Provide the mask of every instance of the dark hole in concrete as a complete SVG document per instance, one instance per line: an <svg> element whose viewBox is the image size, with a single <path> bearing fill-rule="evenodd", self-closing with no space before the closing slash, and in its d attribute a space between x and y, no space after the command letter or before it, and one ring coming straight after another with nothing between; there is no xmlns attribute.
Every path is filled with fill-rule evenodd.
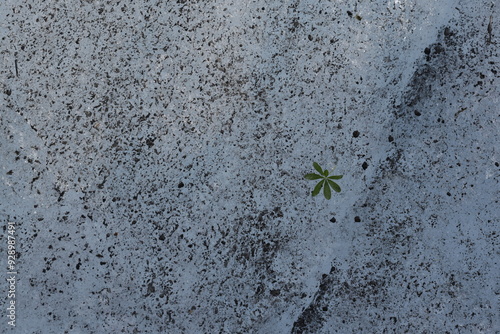
<svg viewBox="0 0 500 334"><path fill-rule="evenodd" d="M273 296L279 296L281 292L279 289L272 289L274 290L270 290L270 294Z"/></svg>

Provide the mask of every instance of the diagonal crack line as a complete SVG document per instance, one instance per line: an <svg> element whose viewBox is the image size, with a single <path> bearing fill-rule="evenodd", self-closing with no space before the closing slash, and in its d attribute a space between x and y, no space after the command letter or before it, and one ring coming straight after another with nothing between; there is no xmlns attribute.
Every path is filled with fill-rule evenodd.
<svg viewBox="0 0 500 334"><path fill-rule="evenodd" d="M327 306L328 302L325 298L325 296L329 295L332 289L332 284L334 281L334 273L338 270L334 267L332 267L329 274L323 274L319 287L312 301L307 308L306 307L294 323L291 334L314 333L318 331L322 327L325 320L322 314L323 308Z"/></svg>

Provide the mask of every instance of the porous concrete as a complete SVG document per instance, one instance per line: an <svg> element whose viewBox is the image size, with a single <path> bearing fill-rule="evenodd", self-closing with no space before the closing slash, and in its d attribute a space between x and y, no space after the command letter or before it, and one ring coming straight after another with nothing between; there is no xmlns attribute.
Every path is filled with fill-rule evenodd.
<svg viewBox="0 0 500 334"><path fill-rule="evenodd" d="M0 219L2 226L2 276L7 277L7 222L15 222L17 251L16 328L9 327L5 310L2 316L1 333L342 333L500 333L499 216L499 67L500 5L495 1L480 0L210 1L26 1L4 0L0 5L0 155ZM314 161L344 176L330 201L309 195L315 183L304 179Z"/></svg>

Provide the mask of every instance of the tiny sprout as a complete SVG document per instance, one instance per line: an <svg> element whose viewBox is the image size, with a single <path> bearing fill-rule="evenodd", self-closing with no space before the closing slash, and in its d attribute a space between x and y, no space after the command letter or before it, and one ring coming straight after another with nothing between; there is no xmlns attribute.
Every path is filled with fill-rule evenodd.
<svg viewBox="0 0 500 334"><path fill-rule="evenodd" d="M317 196L320 192L323 187L324 197L329 200L331 197L331 189L337 192L341 192L340 186L332 180L342 179L343 175L335 175L329 176L329 170L324 170L320 167L318 163L314 162L313 166L319 174L311 173L304 176L307 180L315 180L322 179L315 187L312 192L312 196Z"/></svg>

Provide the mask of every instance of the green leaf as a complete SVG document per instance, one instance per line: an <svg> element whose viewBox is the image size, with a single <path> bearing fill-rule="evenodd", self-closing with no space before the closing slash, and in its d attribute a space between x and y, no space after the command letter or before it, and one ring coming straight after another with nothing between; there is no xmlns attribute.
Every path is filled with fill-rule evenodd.
<svg viewBox="0 0 500 334"><path fill-rule="evenodd" d="M321 191L324 186L323 193L326 199L331 199L331 193L332 193L331 189L337 192L341 192L340 186L336 183L331 180L335 180L342 179L343 175L334 175L328 176L331 174L327 169L323 170L319 164L313 161L313 168L320 174L311 173L304 175L304 178L311 180L318 180L323 179L317 183L312 192L312 196L317 196ZM332 174L335 169L335 167L332 171Z"/></svg>
<svg viewBox="0 0 500 334"><path fill-rule="evenodd" d="M340 186L336 183L332 181L329 179L328 178L328 183L331 187L331 188L337 192L341 192L341 190Z"/></svg>
<svg viewBox="0 0 500 334"><path fill-rule="evenodd" d="M324 195L327 200L329 200L331 197L331 192L329 184L329 182L325 182L324 187Z"/></svg>
<svg viewBox="0 0 500 334"><path fill-rule="evenodd" d="M317 184L312 192L312 196L317 196L319 193L323 185L324 182L325 184L325 180L320 181L318 184Z"/></svg>
<svg viewBox="0 0 500 334"><path fill-rule="evenodd" d="M304 177L309 180L313 180L322 179L323 177L317 174L312 173L310 174L306 174Z"/></svg>
<svg viewBox="0 0 500 334"><path fill-rule="evenodd" d="M322 169L319 165L319 164L315 162L314 161L313 166L316 170L317 171L321 174L323 174L323 170Z"/></svg>

